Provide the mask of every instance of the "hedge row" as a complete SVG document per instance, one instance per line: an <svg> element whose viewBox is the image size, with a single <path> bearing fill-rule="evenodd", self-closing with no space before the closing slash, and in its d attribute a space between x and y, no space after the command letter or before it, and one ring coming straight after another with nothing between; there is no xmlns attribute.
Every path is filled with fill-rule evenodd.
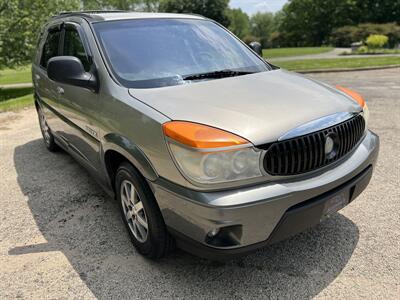
<svg viewBox="0 0 400 300"><path fill-rule="evenodd" d="M29 94L33 93L33 87L20 87L14 88L16 87L12 87L10 88L0 88L0 102L15 98L21 97Z"/></svg>
<svg viewBox="0 0 400 300"><path fill-rule="evenodd" d="M368 23L366 24L362 24L355 26L346 26L338 28L331 33L330 41L334 46L339 47L349 47L353 42L357 42L364 41L371 35L384 35L389 38L388 45L391 49L399 44L400 44L400 26L395 23L379 24L372 24Z"/></svg>

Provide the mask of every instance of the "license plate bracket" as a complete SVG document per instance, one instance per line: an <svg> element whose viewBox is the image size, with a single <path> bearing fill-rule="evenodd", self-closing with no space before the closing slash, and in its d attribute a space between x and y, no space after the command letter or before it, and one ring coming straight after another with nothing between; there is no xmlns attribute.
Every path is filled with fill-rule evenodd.
<svg viewBox="0 0 400 300"><path fill-rule="evenodd" d="M326 202L324 206L322 217L321 219L329 218L331 216L346 206L349 202L349 190L345 191L343 191L335 195L328 200Z"/></svg>

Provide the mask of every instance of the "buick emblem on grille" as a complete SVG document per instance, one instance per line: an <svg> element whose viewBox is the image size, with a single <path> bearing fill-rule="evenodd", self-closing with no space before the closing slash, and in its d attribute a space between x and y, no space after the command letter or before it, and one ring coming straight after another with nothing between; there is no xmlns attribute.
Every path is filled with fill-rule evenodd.
<svg viewBox="0 0 400 300"><path fill-rule="evenodd" d="M326 135L325 140L325 154L328 159L330 159L336 156L337 152L338 145L338 141L337 136L333 133L329 133L331 134Z"/></svg>
<svg viewBox="0 0 400 300"><path fill-rule="evenodd" d="M329 136L326 137L325 146L325 154L329 155L333 150L334 148L334 143L333 139Z"/></svg>

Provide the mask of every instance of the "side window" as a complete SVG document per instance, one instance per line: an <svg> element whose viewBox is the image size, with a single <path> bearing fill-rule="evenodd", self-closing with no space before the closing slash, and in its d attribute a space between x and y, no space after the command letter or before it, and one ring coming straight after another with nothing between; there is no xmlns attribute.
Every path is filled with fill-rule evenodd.
<svg viewBox="0 0 400 300"><path fill-rule="evenodd" d="M60 31L50 31L47 36L47 38L45 43L43 47L42 56L41 55L40 65L44 67L45 68L47 68L47 64L49 59L53 57L58 56L58 51L60 36Z"/></svg>
<svg viewBox="0 0 400 300"><path fill-rule="evenodd" d="M87 56L81 39L76 29L72 28L66 28L65 31L64 44L63 55L68 56L73 56L79 59L82 63L86 72L90 71L90 64Z"/></svg>

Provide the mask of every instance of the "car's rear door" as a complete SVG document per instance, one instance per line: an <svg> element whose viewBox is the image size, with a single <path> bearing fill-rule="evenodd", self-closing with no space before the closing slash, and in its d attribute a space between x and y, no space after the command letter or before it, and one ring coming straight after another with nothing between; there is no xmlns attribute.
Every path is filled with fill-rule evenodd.
<svg viewBox="0 0 400 300"><path fill-rule="evenodd" d="M36 58L32 66L33 83L34 85L36 97L39 99L42 109L46 116L48 124L55 135L59 136L63 129L63 122L58 116L59 104L58 102L59 96L56 89L56 83L48 78L47 73L47 64L50 59L54 57L59 56L60 52L61 30L61 24L54 24L47 29L43 34L42 40L38 46L39 50Z"/></svg>

